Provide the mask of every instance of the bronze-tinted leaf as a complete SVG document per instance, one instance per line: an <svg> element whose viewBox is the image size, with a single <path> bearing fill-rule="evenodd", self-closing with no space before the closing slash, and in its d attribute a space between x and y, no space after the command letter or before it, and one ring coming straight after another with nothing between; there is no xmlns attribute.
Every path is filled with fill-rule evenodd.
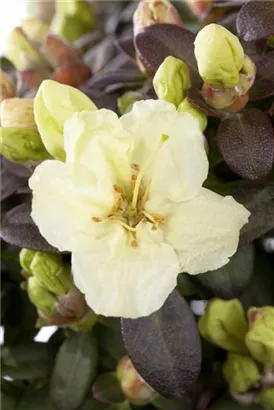
<svg viewBox="0 0 274 410"><path fill-rule="evenodd" d="M188 97L191 103L202 110L203 111L209 116L211 116L219 118L226 116L226 113L223 112L215 109L209 106L203 99L201 95L197 89L191 88L188 92Z"/></svg>
<svg viewBox="0 0 274 410"><path fill-rule="evenodd" d="M274 33L274 2L270 0L270 1L263 0L263 1L258 0L256 1L250 1L245 4L241 9L238 14L237 21L237 29L240 36L246 41L259 40L257 39L265 38Z"/></svg>
<svg viewBox="0 0 274 410"><path fill-rule="evenodd" d="M271 170L273 164L274 152L274 136L273 127L269 117L260 110L252 108L244 110L242 113L231 115L222 121L217 132L217 141L219 149L225 161L230 168L244 179L253 180L259 179L266 176Z"/></svg>
<svg viewBox="0 0 274 410"><path fill-rule="evenodd" d="M256 63L257 72L256 74L256 78L255 82L250 91L250 100L255 101L270 97L270 96L274 95L274 51L267 54L259 59Z"/></svg>
<svg viewBox="0 0 274 410"><path fill-rule="evenodd" d="M164 396L170 397L180 397L187 391L194 382L199 374L201 362L201 348L199 335L194 317L186 301L179 295L177 291L173 291L166 301L162 308L149 316L136 319L122 319L122 334L126 349L134 365L143 378L157 391Z"/></svg>

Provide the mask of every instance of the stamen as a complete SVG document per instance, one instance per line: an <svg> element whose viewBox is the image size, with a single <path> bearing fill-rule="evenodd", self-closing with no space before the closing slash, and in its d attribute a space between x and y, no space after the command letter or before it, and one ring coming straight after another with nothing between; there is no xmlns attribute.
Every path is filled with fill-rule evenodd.
<svg viewBox="0 0 274 410"><path fill-rule="evenodd" d="M93 217L91 218L93 222L99 223L103 221L102 220L100 217Z"/></svg>
<svg viewBox="0 0 274 410"><path fill-rule="evenodd" d="M169 137L167 135L163 134L156 150L156 151L151 154L140 171L137 177L135 186L133 194L132 205L132 210L135 210L137 205L138 197L142 179L143 178L145 173L151 164L152 162L156 160L162 147Z"/></svg>
<svg viewBox="0 0 274 410"><path fill-rule="evenodd" d="M111 219L113 222L117 222L118 223L129 231L134 232L138 231L135 229L137 228L134 228L124 222L120 220L115 218L111 218Z"/></svg>
<svg viewBox="0 0 274 410"><path fill-rule="evenodd" d="M156 216L154 216L154 218L155 222L160 223L164 221L165 217L160 215Z"/></svg>
<svg viewBox="0 0 274 410"><path fill-rule="evenodd" d="M140 166L138 164L134 163L132 163L131 166L132 169L138 172L140 171Z"/></svg>
<svg viewBox="0 0 274 410"><path fill-rule="evenodd" d="M134 189L135 188L137 176L134 174L134 176L133 174L131 178L132 182L132 188Z"/></svg>
<svg viewBox="0 0 274 410"><path fill-rule="evenodd" d="M156 222L153 216L148 213L147 211L143 210L142 212L148 219L154 223Z"/></svg>
<svg viewBox="0 0 274 410"><path fill-rule="evenodd" d="M113 187L115 192L119 194L123 195L123 189L116 184L114 184Z"/></svg>
<svg viewBox="0 0 274 410"><path fill-rule="evenodd" d="M152 225L151 230L156 231L157 230L157 226L156 225Z"/></svg>

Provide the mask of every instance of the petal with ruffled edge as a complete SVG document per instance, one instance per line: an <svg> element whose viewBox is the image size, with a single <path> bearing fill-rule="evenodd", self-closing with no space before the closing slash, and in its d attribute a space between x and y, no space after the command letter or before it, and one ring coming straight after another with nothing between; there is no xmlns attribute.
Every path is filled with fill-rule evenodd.
<svg viewBox="0 0 274 410"><path fill-rule="evenodd" d="M72 269L75 283L84 294L88 305L99 315L135 318L148 315L160 308L170 293L176 287L176 280L179 269L178 259L173 249L170 245L161 242L163 234L159 231L156 237L145 231L149 228L151 232L150 224L140 226L136 238L138 243L138 247L130 247L126 231L116 223L116 230L113 234L98 241L91 253L72 253Z"/></svg>
<svg viewBox="0 0 274 410"><path fill-rule="evenodd" d="M151 163L144 177L145 185L150 185L149 198L153 203L147 204L147 211L156 212L155 198L158 197L162 204L163 199L177 202L190 199L198 193L208 173L208 163L204 143L204 137L199 128L198 121L190 114L178 112L173 104L162 101L147 100L135 103L131 112L125 115L120 119L123 125L134 137L134 146L130 154L133 162L137 163L142 168L147 162L148 158L151 158ZM162 208L160 204L158 208Z"/></svg>
<svg viewBox="0 0 274 410"><path fill-rule="evenodd" d="M97 223L92 221L93 216L103 217L109 210L109 204L98 200L96 193L92 189L86 190L80 187L76 187L73 182L69 167L64 163L57 161L45 161L37 167L29 181L29 185L33 192L32 209L31 216L38 227L41 233L50 244L56 247L61 251L69 251L81 249L86 250L92 248L92 242L96 237L104 235L110 228L111 223L107 222Z"/></svg>
<svg viewBox="0 0 274 410"><path fill-rule="evenodd" d="M179 204L175 205L170 214L162 225L165 233L165 238L166 242L173 246L178 256L181 268L180 270L193 275L216 269L226 264L237 249L238 245L240 230L244 224L248 222L249 212L244 206L236 202L231 196L223 197L202 187L200 193L192 200Z"/></svg>

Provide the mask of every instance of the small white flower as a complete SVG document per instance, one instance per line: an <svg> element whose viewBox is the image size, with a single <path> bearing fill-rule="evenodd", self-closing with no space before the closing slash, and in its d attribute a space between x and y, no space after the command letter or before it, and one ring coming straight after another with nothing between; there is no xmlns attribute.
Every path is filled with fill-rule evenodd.
<svg viewBox="0 0 274 410"><path fill-rule="evenodd" d="M208 162L204 146L204 139L196 119L189 114L177 112L175 106L165 101L136 101L131 112L119 118L110 110L86 111L76 113L64 125L64 140L66 155L66 163L55 160L46 161L37 167L29 182L33 192L32 217L47 241L61 251L72 251L72 269L76 286L85 294L88 305L98 314L136 318L147 315L159 309L175 286L178 273L184 271L193 275L217 268L227 263L237 249L240 228L248 221L249 212L231 197L223 197L201 187L208 174Z"/></svg>

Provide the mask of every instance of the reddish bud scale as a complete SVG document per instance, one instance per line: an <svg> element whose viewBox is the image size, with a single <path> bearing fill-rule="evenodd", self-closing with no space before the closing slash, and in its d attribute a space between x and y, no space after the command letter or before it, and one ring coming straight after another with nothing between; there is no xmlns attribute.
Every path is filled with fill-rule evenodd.
<svg viewBox="0 0 274 410"><path fill-rule="evenodd" d="M87 81L91 76L92 74L91 69L83 62L79 62L81 63L70 65L68 65L57 68L53 74L52 79L62 84L65 84L76 88Z"/></svg>

